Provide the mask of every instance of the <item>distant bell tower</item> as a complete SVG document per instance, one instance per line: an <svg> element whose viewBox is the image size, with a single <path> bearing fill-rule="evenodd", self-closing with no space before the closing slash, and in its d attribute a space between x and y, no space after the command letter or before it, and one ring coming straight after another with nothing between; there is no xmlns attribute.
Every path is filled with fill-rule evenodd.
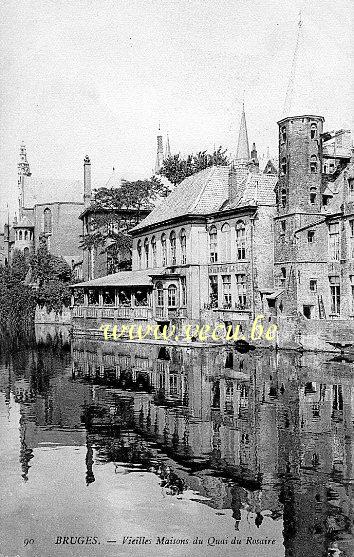
<svg viewBox="0 0 354 557"><path fill-rule="evenodd" d="M158 174L162 166L164 158L163 149L163 139L160 130L160 125L159 128L157 138L157 152L155 168L155 173Z"/></svg>
<svg viewBox="0 0 354 557"><path fill-rule="evenodd" d="M320 136L323 130L324 117L312 115L304 115L284 118L278 122L279 130L279 176L277 196L279 215L291 212L299 213L319 213L321 206L321 190L322 153Z"/></svg>
<svg viewBox="0 0 354 557"><path fill-rule="evenodd" d="M20 159L18 165L18 188L19 210L19 218L21 219L23 215L23 209L25 206L25 177L31 175L30 167L27 158L26 148L23 142L20 147Z"/></svg>

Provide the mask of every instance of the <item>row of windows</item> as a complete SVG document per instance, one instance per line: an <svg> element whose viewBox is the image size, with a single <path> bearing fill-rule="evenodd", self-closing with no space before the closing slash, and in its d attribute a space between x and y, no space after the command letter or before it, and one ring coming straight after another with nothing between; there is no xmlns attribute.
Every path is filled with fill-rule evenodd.
<svg viewBox="0 0 354 557"><path fill-rule="evenodd" d="M162 266L171 265L175 265L178 263L184 265L187 261L187 257L186 253L187 243L186 233L185 229L182 229L179 234L178 238L180 247L180 259L177 263L177 236L175 230L171 231L169 237L164 233L160 236L162 258L161 263ZM142 266L142 256L144 250L145 265L148 269L150 266L154 267L158 267L157 252L157 240L156 236L152 236L151 241L146 237L143 243L142 240L138 240L137 245L137 249L139 268ZM169 245L169 251L168 248L168 243Z"/></svg>
<svg viewBox="0 0 354 557"><path fill-rule="evenodd" d="M329 259L332 261L340 261L340 237L339 222L329 224L329 245L328 243ZM349 221L349 235L348 256L350 259L354 259L354 219ZM308 243L314 243L315 234L315 230L307 230L307 239ZM281 230L280 231L280 235L284 237L286 229L286 221L282 220L280 223Z"/></svg>
<svg viewBox="0 0 354 557"><path fill-rule="evenodd" d="M33 238L34 236L32 231L27 230L21 231L23 230L16 230L15 233L16 240L33 240Z"/></svg>
<svg viewBox="0 0 354 557"><path fill-rule="evenodd" d="M312 122L310 128L310 137L312 140L317 139L318 135L318 128L316 123L314 122ZM280 131L280 138L281 142L285 143L287 139L287 131L286 126L282 126L281 130Z"/></svg>
<svg viewBox="0 0 354 557"><path fill-rule="evenodd" d="M316 204L317 194L317 188L315 187L310 187L309 194L309 203L313 205ZM282 188L280 201L282 208L285 208L287 204L287 192L286 188ZM279 198L277 194L277 196L276 203L279 204ZM326 204L325 201L324 204Z"/></svg>
<svg viewBox="0 0 354 557"><path fill-rule="evenodd" d="M232 288L232 276L229 274L221 276L221 297L222 307L226 309L231 309L234 302L234 306L240 308L244 308L248 306L248 301L246 283L246 274L240 273L234 276L235 289ZM218 307L220 302L219 297L219 284L218 275L209 275L210 295L210 307L214 308ZM233 301L233 294L236 293L235 299Z"/></svg>
<svg viewBox="0 0 354 557"><path fill-rule="evenodd" d="M171 308L177 307L180 305L178 301L178 291L176 285L170 284L167 288L167 306ZM157 307L164 307L166 303L163 284L159 281L156 285L156 303ZM186 278L181 277L181 298L180 302L182 306L185 306L187 303Z"/></svg>
<svg viewBox="0 0 354 557"><path fill-rule="evenodd" d="M313 173L317 173L318 171L318 159L317 155L313 154L310 158L310 172ZM281 171L281 175L286 175L288 171L288 165L286 157L281 158L281 163L280 167Z"/></svg>
<svg viewBox="0 0 354 557"><path fill-rule="evenodd" d="M215 263L219 261L219 260L230 261L232 257L231 252L231 228L229 223L224 223L221 228L221 238L218 236L218 231L216 227L212 226L209 231L210 262ZM244 260L246 257L246 229L244 221L238 221L235 226L236 240L236 255L238 260ZM220 260L219 248L218 241L219 243L219 237L221 241L222 252Z"/></svg>
<svg viewBox="0 0 354 557"><path fill-rule="evenodd" d="M187 241L185 229L182 229L177 237L176 233L173 229L168 237L164 232L160 237L161 247L161 266L183 264L187 263L186 251L187 247ZM225 222L222 226L219 232L214 224L209 230L209 244L210 262L215 263L219 261L231 261L232 257L232 230L229 223ZM144 263L147 268L158 266L157 238L154 235L151 239L145 238L144 242L140 239L137 244L138 264L141 269L144 254ZM238 221L235 226L236 244L236 255L238 260L242 260L246 259L246 227L244 221ZM177 252L177 240L179 243L180 248ZM176 258L179 253L179 260Z"/></svg>

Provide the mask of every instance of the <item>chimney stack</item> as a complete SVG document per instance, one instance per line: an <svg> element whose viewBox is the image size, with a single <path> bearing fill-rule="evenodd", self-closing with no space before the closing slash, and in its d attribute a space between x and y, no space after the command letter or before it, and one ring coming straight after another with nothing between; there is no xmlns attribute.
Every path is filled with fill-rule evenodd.
<svg viewBox="0 0 354 557"><path fill-rule="evenodd" d="M84 159L84 207L86 208L90 205L91 201L91 163L89 158L87 154Z"/></svg>

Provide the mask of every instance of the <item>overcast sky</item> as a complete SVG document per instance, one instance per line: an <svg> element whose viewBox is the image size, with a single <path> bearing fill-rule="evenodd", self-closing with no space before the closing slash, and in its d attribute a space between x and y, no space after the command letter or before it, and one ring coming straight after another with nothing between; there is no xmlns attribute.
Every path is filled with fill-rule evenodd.
<svg viewBox="0 0 354 557"><path fill-rule="evenodd" d="M353 68L351 64L353 30L350 0L312 0L308 2L293 0L138 0L3 0L0 9L1 90L0 97L0 155L1 219L8 200L11 212L16 208L18 151L21 140L25 142L33 177L42 179L48 176L73 180L81 179L83 159L87 153L91 157L93 182L100 185L107 180L113 167L125 179L150 178L156 155L156 134L159 121L164 135L169 132L172 152L185 153L221 145L235 152L243 94L245 99L249 139L256 142L259 152L276 151L277 120L281 118L290 72L296 38L298 14L302 8L304 37L299 72L306 66L307 88L313 92L313 110L325 116L327 129L351 127L352 83Z"/></svg>

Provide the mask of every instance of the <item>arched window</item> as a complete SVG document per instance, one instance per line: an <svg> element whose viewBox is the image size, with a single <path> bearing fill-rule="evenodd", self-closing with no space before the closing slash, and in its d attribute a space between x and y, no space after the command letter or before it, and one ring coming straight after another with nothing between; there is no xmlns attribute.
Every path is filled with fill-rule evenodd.
<svg viewBox="0 0 354 557"><path fill-rule="evenodd" d="M18 232L16 229L15 234L15 239L18 240Z"/></svg>
<svg viewBox="0 0 354 557"><path fill-rule="evenodd" d="M285 286L286 280L286 268L281 268L281 272L280 283L281 286Z"/></svg>
<svg viewBox="0 0 354 557"><path fill-rule="evenodd" d="M287 164L286 159L284 156L281 161L281 171L282 175L286 175L287 171Z"/></svg>
<svg viewBox="0 0 354 557"><path fill-rule="evenodd" d="M145 258L146 268L150 267L149 266L149 242L148 238L145 238L144 242L144 246Z"/></svg>
<svg viewBox="0 0 354 557"><path fill-rule="evenodd" d="M153 267L156 267L157 265L157 260L156 243L156 238L154 235L151 240L152 258L153 262L152 260Z"/></svg>
<svg viewBox="0 0 354 557"><path fill-rule="evenodd" d="M44 233L49 234L53 233L52 232L52 214L50 209L48 208L46 208L43 213L44 225L43 229Z"/></svg>
<svg viewBox="0 0 354 557"><path fill-rule="evenodd" d="M142 244L141 240L138 240L137 244L137 248L138 260L139 269L141 269L142 263Z"/></svg>
<svg viewBox="0 0 354 557"><path fill-rule="evenodd" d="M27 260L29 257L29 251L30 251L28 247L25 247L23 252L24 254L25 259Z"/></svg>
<svg viewBox="0 0 354 557"><path fill-rule="evenodd" d="M181 256L181 265L186 264L186 232L184 228L180 230L180 236Z"/></svg>
<svg viewBox="0 0 354 557"><path fill-rule="evenodd" d="M316 173L317 171L317 156L315 155L311 155L310 162L310 167L311 173Z"/></svg>
<svg viewBox="0 0 354 557"><path fill-rule="evenodd" d="M286 142L286 126L283 126L281 129L281 138L282 142Z"/></svg>
<svg viewBox="0 0 354 557"><path fill-rule="evenodd" d="M156 299L156 303L158 307L163 307L164 305L164 299L163 286L161 282L160 282L156 284L156 291L157 295Z"/></svg>
<svg viewBox="0 0 354 557"><path fill-rule="evenodd" d="M238 221L236 224L236 234L237 254L237 258L240 260L245 259L246 255L246 246L245 229L245 225L243 221Z"/></svg>
<svg viewBox="0 0 354 557"><path fill-rule="evenodd" d="M170 234L170 240L171 258L171 263L172 265L176 265L176 235L175 231L172 231Z"/></svg>
<svg viewBox="0 0 354 557"><path fill-rule="evenodd" d="M209 233L210 245L210 263L214 263L218 261L218 255L217 250L218 252L217 239L217 230L215 226L211 226Z"/></svg>
<svg viewBox="0 0 354 557"><path fill-rule="evenodd" d="M282 189L281 192L281 204L284 209L286 206L287 200L287 196L286 189Z"/></svg>
<svg viewBox="0 0 354 557"><path fill-rule="evenodd" d="M176 307L177 291L177 287L174 285L170 285L168 288L168 307Z"/></svg>
<svg viewBox="0 0 354 557"><path fill-rule="evenodd" d="M316 195L317 191L316 187L311 187L310 190L310 202L311 204L315 204L316 200Z"/></svg>
<svg viewBox="0 0 354 557"><path fill-rule="evenodd" d="M28 238L28 232L26 229L24 232L24 239L27 240Z"/></svg>
<svg viewBox="0 0 354 557"><path fill-rule="evenodd" d="M162 265L165 266L167 265L167 245L166 234L163 233L161 237L162 256Z"/></svg>
<svg viewBox="0 0 354 557"><path fill-rule="evenodd" d="M227 262L231 260L231 231L230 226L228 223L224 223L221 229L222 236L223 256L224 261L228 261Z"/></svg>
<svg viewBox="0 0 354 557"><path fill-rule="evenodd" d="M311 133L311 139L313 139L317 138L317 125L316 123L312 123L311 126L311 130L310 135Z"/></svg>
<svg viewBox="0 0 354 557"><path fill-rule="evenodd" d="M19 240L22 240L22 230L20 230L19 233Z"/></svg>

